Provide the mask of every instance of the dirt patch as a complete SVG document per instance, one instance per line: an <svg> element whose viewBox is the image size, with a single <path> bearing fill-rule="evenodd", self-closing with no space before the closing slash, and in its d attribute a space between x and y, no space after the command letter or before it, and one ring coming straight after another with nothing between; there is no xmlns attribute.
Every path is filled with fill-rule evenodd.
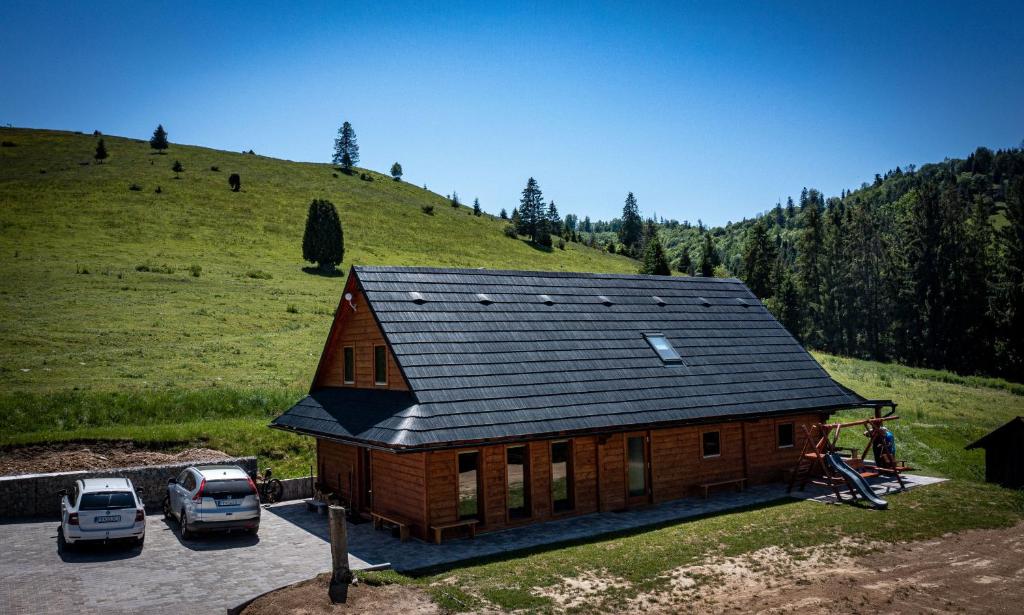
<svg viewBox="0 0 1024 615"><path fill-rule="evenodd" d="M1010 529L969 531L928 541L895 545L860 545L848 543L825 548L789 551L774 547L738 557L673 570L669 590L638 596L629 609L654 613L751 611L771 613L922 613L1018 613L1024 598L1024 523ZM867 548L877 552L856 557L849 554Z"/></svg>
<svg viewBox="0 0 1024 615"><path fill-rule="evenodd" d="M575 609L583 606L611 590L628 587L629 583L623 579L610 575L604 571L597 573L589 571L579 576L563 579L561 584L551 587L539 588L535 591L540 595L552 599L561 609Z"/></svg>
<svg viewBox="0 0 1024 615"><path fill-rule="evenodd" d="M307 615L346 613L393 613L431 615L442 613L441 609L421 590L401 585L372 586L362 583L350 586L346 604L331 604L328 596L329 572L312 579L295 584L258 598L241 612L245 615L275 615L282 614Z"/></svg>
<svg viewBox="0 0 1024 615"><path fill-rule="evenodd" d="M176 463L184 461L207 462L231 458L225 452L203 448L194 448L176 452L155 451L137 447L129 442L110 442L106 443L67 443L29 446L0 450L0 475L13 475L103 469Z"/></svg>

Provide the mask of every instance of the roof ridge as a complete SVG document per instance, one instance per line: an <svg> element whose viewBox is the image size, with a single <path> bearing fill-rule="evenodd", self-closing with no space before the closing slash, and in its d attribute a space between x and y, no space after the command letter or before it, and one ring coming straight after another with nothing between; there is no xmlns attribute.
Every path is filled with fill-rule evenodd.
<svg viewBox="0 0 1024 615"><path fill-rule="evenodd" d="M506 275L528 275L537 277L570 278L576 277L594 279L631 279L667 281L679 282L683 281L692 282L737 283L742 284L741 280L733 277L725 278L694 276L670 276L639 274L590 272L535 270L475 268L457 268L406 266L372 265L353 265L352 269L358 273L401 273L472 274L501 276Z"/></svg>

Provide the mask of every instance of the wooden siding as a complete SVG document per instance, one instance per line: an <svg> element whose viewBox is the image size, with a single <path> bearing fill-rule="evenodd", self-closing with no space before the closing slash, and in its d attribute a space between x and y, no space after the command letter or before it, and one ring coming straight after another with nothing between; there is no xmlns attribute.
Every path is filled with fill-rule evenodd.
<svg viewBox="0 0 1024 615"><path fill-rule="evenodd" d="M319 481L326 486L328 490L339 494L347 501L351 501L352 495L352 489L357 488L358 474L358 459L359 449L354 446L321 439L317 439L317 465Z"/></svg>
<svg viewBox="0 0 1024 615"><path fill-rule="evenodd" d="M364 297L352 284L346 287L346 292L352 292L355 312L343 298L335 318L335 322L324 353L323 361L314 384L314 388L331 387L381 388L406 391L408 387L390 350L387 351L387 385L379 385L374 383L374 346L387 346L383 335ZM344 353L343 349L348 346L354 347L354 383L348 385L344 381Z"/></svg>
<svg viewBox="0 0 1024 615"><path fill-rule="evenodd" d="M428 510L427 521L428 525L433 525L449 523L456 521L458 517L458 472L456 455L454 451L438 451L427 453L427 492Z"/></svg>
<svg viewBox="0 0 1024 615"><path fill-rule="evenodd" d="M599 485L600 501L600 511L619 510L626 507L626 497L624 435L620 434L615 434L598 440L600 487Z"/></svg>
<svg viewBox="0 0 1024 615"><path fill-rule="evenodd" d="M396 515L410 522L413 535L422 538L427 538L426 505L426 453L412 453L400 454L374 450L371 453L372 491L372 511L387 515Z"/></svg>

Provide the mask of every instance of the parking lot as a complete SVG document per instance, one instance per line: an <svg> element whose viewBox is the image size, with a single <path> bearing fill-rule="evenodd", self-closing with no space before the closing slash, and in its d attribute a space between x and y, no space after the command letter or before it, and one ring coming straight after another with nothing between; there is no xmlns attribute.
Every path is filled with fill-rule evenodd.
<svg viewBox="0 0 1024 615"><path fill-rule="evenodd" d="M275 512L273 507L263 511L259 537L239 534L205 536L184 543L179 537L177 523L165 521L162 515L148 515L146 544L143 550L116 545L84 546L62 555L57 552L57 520L0 524L0 614L88 613L224 613L227 608L274 588L306 579L330 569L330 546L323 538ZM366 567L365 562L351 557L352 568Z"/></svg>

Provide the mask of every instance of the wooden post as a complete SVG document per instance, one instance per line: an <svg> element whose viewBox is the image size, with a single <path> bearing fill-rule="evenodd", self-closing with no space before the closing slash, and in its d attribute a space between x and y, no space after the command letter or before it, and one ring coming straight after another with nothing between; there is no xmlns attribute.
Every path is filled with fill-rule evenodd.
<svg viewBox="0 0 1024 615"><path fill-rule="evenodd" d="M331 505L329 509L329 525L332 561L332 575L329 587L329 596L333 604L346 602L348 587L352 580L352 574L349 566L347 540L346 512L343 506Z"/></svg>

